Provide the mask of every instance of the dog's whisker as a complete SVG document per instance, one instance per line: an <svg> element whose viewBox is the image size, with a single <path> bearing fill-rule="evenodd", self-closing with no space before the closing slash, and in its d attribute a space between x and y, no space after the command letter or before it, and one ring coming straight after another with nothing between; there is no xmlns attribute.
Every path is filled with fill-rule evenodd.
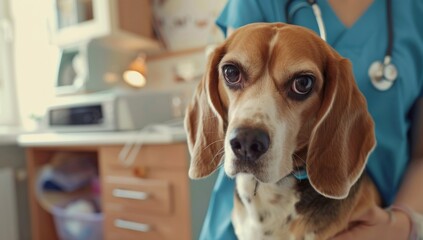
<svg viewBox="0 0 423 240"><path fill-rule="evenodd" d="M224 147L222 147L215 155L212 160L211 163L215 163L214 162L217 156L218 157L219 155L223 155L220 157L220 162L222 162L221 159L222 161L222 157L224 154Z"/></svg>
<svg viewBox="0 0 423 240"><path fill-rule="evenodd" d="M219 169L224 166L224 161L223 160L225 155L223 151L220 161L220 162L217 167L217 169Z"/></svg>
<svg viewBox="0 0 423 240"><path fill-rule="evenodd" d="M289 169L289 167L285 167L285 170L288 172L292 172L292 169Z"/></svg>
<svg viewBox="0 0 423 240"><path fill-rule="evenodd" d="M203 150L205 150L212 145L217 143L225 141L223 140L225 139L221 139L217 140L209 144L201 150L205 151Z"/></svg>
<svg viewBox="0 0 423 240"><path fill-rule="evenodd" d="M222 167L224 166L223 161L221 161L217 167L217 171L218 170Z"/></svg>
<svg viewBox="0 0 423 240"><path fill-rule="evenodd" d="M306 164L306 160L305 160L298 155L299 154L293 153L293 156L294 158L302 161L302 164L303 162L305 166Z"/></svg>
<svg viewBox="0 0 423 240"><path fill-rule="evenodd" d="M300 170L299 166L295 165L293 166L294 170L295 171L299 171Z"/></svg>
<svg viewBox="0 0 423 240"><path fill-rule="evenodd" d="M224 151L222 155L223 156L221 156L219 164L216 166L216 170L220 170L220 168L224 166L224 160L223 162L224 155Z"/></svg>
<svg viewBox="0 0 423 240"><path fill-rule="evenodd" d="M222 148L218 150L217 154L223 153L225 149L224 148L223 146Z"/></svg>

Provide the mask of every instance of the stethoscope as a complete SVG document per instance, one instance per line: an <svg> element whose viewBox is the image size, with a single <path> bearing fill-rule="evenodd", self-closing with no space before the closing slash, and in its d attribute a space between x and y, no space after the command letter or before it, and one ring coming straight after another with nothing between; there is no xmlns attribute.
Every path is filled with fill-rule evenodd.
<svg viewBox="0 0 423 240"><path fill-rule="evenodd" d="M371 82L373 86L377 89L381 91L385 91L391 88L397 78L398 74L397 68L392 62L393 39L394 37L393 29L392 6L392 0L386 0L386 13L387 17L388 37L388 44L383 61L376 61L371 64L369 68L368 73ZM315 0L307 0L307 3L304 2L295 6L295 10L294 8L290 15L290 7L293 0L288 0L285 6L285 15L287 19L287 23L292 24L291 16L297 11L301 8L311 6L313 13L315 16L319 31L320 36L325 42L327 38L325 26L323 21L321 12L320 8Z"/></svg>

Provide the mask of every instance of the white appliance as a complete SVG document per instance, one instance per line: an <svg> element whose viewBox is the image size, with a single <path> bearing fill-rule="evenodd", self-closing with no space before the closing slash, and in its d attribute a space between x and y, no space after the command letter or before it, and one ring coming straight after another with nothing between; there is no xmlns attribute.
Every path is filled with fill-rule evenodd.
<svg viewBox="0 0 423 240"><path fill-rule="evenodd" d="M119 92L97 93L64 97L58 97L56 102L48 107L45 118L45 126L47 130L62 132L112 131L138 130L148 125L164 123L175 118L182 117L182 109L180 97L178 93L173 91L162 91L143 90L136 92Z"/></svg>

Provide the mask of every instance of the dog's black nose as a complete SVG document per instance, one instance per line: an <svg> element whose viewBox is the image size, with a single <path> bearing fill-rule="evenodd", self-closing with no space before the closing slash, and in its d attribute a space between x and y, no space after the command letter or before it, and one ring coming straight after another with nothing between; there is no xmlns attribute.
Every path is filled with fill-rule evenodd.
<svg viewBox="0 0 423 240"><path fill-rule="evenodd" d="M260 129L250 128L237 128L232 131L230 135L230 143L232 150L236 156L239 160L254 161L256 160L268 150L270 143L270 139L268 134L264 131Z"/></svg>

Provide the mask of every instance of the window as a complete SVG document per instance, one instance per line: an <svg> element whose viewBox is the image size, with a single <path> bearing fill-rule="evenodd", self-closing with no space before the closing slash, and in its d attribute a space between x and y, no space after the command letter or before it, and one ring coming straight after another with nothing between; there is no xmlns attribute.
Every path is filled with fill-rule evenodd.
<svg viewBox="0 0 423 240"><path fill-rule="evenodd" d="M10 9L8 5L8 0L0 0L0 125L16 125L17 121L16 116L16 104L15 93L13 83L13 46L12 41L13 39L12 26L10 22Z"/></svg>

